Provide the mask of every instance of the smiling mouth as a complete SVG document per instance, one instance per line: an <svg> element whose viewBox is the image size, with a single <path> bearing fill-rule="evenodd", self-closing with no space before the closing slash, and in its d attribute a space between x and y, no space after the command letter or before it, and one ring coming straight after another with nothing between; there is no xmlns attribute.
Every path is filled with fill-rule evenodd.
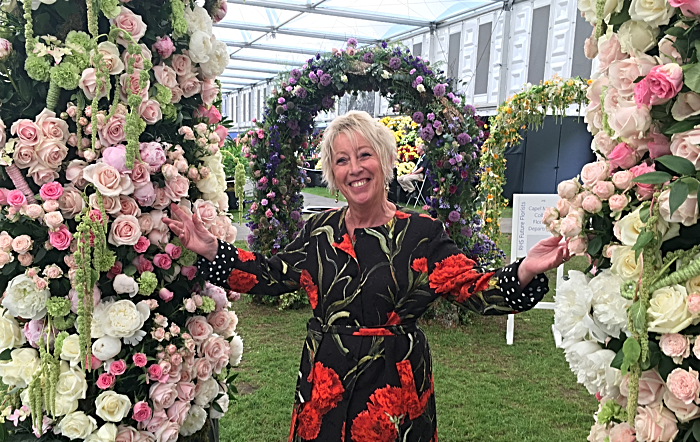
<svg viewBox="0 0 700 442"><path fill-rule="evenodd" d="M366 180L358 181L354 182L350 184L351 187L355 187L355 188L364 186L364 185L368 183L368 180L364 179Z"/></svg>

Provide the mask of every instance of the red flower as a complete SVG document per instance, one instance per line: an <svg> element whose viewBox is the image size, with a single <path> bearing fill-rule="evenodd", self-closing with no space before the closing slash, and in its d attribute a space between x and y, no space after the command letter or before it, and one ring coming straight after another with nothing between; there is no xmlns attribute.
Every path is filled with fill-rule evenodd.
<svg viewBox="0 0 700 442"><path fill-rule="evenodd" d="M312 309L316 309L318 302L318 287L314 283L312 278L310 274L307 270L302 270L300 281L301 286L307 293Z"/></svg>
<svg viewBox="0 0 700 442"><path fill-rule="evenodd" d="M394 311L390 312L392 313L389 313L387 321L385 325L387 326L400 324L401 320L401 319L398 314Z"/></svg>
<svg viewBox="0 0 700 442"><path fill-rule="evenodd" d="M414 259L412 265L411 263L411 268L415 271L423 273L427 273L428 271L427 258L423 257L419 258Z"/></svg>
<svg viewBox="0 0 700 442"><path fill-rule="evenodd" d="M486 290L488 288L488 284L491 278L495 274L492 272L490 273L482 274L474 284L463 284L459 291L459 294L456 299L456 302L463 302L467 299L474 293Z"/></svg>
<svg viewBox="0 0 700 442"><path fill-rule="evenodd" d="M405 213L398 210L395 212L395 216L400 219L405 219L410 218L410 214Z"/></svg>
<svg viewBox="0 0 700 442"><path fill-rule="evenodd" d="M344 442L345 440L346 426L346 422L343 422L343 424L341 432L341 442Z"/></svg>
<svg viewBox="0 0 700 442"><path fill-rule="evenodd" d="M422 214L419 214L420 217L427 218L432 220L436 220L430 216L426 214L420 213Z"/></svg>
<svg viewBox="0 0 700 442"><path fill-rule="evenodd" d="M376 412L388 416L395 417L399 417L406 414L406 405L404 401L403 389L399 387L394 387L387 385L387 386L376 390L369 398L371 403L368 406L368 410Z"/></svg>
<svg viewBox="0 0 700 442"><path fill-rule="evenodd" d="M256 275L243 271L236 269L234 269L229 276L227 281L229 286L231 290L242 293L246 293L254 287L258 282Z"/></svg>
<svg viewBox="0 0 700 442"><path fill-rule="evenodd" d="M254 253L238 248L237 247L238 255L239 259L243 262L253 261L256 259L256 255Z"/></svg>
<svg viewBox="0 0 700 442"><path fill-rule="evenodd" d="M316 438L320 432L321 424L321 415L314 402L308 402L301 411L298 416L297 435L306 440L311 440Z"/></svg>
<svg viewBox="0 0 700 442"><path fill-rule="evenodd" d="M353 336L394 336L391 332L385 328L361 328L357 331L353 332Z"/></svg>
<svg viewBox="0 0 700 442"><path fill-rule="evenodd" d="M404 402L407 408L408 414L410 419L413 420L422 415L427 405L428 400L433 393L432 377L431 380L431 385L428 390L424 391L419 399L416 388L415 381L410 362L411 361L405 360L396 364L402 387L404 398Z"/></svg>
<svg viewBox="0 0 700 442"><path fill-rule="evenodd" d="M307 380L313 382L313 386L311 400L318 409L321 416L337 406L340 401L344 392L344 388L337 373L332 368L324 367L321 362L316 362Z"/></svg>
<svg viewBox="0 0 700 442"><path fill-rule="evenodd" d="M288 438L288 442L293 442L295 430L295 428L297 420L298 410L300 406L301 405L297 404L293 407L293 411L291 421L290 433Z"/></svg>
<svg viewBox="0 0 700 442"><path fill-rule="evenodd" d="M344 251L349 255L356 259L356 255L350 238L347 233L343 235L342 243L333 242L332 246Z"/></svg>
<svg viewBox="0 0 700 442"><path fill-rule="evenodd" d="M396 426L389 420L388 416L376 412L372 412L365 410L360 413L353 421L351 432L351 436L352 442L395 442L397 436Z"/></svg>
<svg viewBox="0 0 700 442"><path fill-rule="evenodd" d="M472 269L476 263L461 254L457 254L448 257L436 264L435 268L429 277L430 287L435 289L436 293L451 293L465 299L473 293L472 291L467 295L461 295L461 290L465 284L467 289L474 283L481 285L483 284L483 279L485 275Z"/></svg>
<svg viewBox="0 0 700 442"><path fill-rule="evenodd" d="M448 189L449 193L452 194L456 193L457 189L457 186L455 185L450 185Z"/></svg>

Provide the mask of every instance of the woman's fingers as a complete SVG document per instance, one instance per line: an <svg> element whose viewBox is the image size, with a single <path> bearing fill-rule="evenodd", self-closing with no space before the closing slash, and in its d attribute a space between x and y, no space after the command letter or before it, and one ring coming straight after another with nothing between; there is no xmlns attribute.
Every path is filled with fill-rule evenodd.
<svg viewBox="0 0 700 442"><path fill-rule="evenodd" d="M200 235L207 236L209 236L209 232L206 228L201 220L195 215L192 216L192 220L194 227L195 231Z"/></svg>

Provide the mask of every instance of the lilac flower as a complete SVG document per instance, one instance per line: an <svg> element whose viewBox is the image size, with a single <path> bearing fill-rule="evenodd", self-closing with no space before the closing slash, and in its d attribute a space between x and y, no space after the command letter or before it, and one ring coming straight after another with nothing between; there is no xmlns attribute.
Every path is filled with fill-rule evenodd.
<svg viewBox="0 0 700 442"><path fill-rule="evenodd" d="M475 109L473 105L468 104L464 106L464 112L468 114L472 115L475 113Z"/></svg>
<svg viewBox="0 0 700 442"><path fill-rule="evenodd" d="M363 56L363 61L367 63L373 63L374 59L374 54L371 52L366 52Z"/></svg>
<svg viewBox="0 0 700 442"><path fill-rule="evenodd" d="M333 97L331 96L327 96L323 98L322 102L322 106L327 109L329 109L333 107L335 103L335 101Z"/></svg>
<svg viewBox="0 0 700 442"><path fill-rule="evenodd" d="M435 118L435 114L431 112L427 114L427 118L429 121L433 121Z"/></svg>
<svg viewBox="0 0 700 442"><path fill-rule="evenodd" d="M332 79L330 75L328 74L323 74L320 78L320 84L325 87L329 85L330 85Z"/></svg>
<svg viewBox="0 0 700 442"><path fill-rule="evenodd" d="M357 39L353 38L349 38L347 44L349 46L356 47L358 43Z"/></svg>
<svg viewBox="0 0 700 442"><path fill-rule="evenodd" d="M461 154L457 154L455 157L455 159L457 162L461 162L463 160L463 156Z"/></svg>
<svg viewBox="0 0 700 442"><path fill-rule="evenodd" d="M427 125L421 130L421 134L420 136L424 141L429 142L431 141L434 136L434 131L432 127L433 126Z"/></svg>
<svg viewBox="0 0 700 442"><path fill-rule="evenodd" d="M300 70L296 68L293 68L290 73L293 79L294 78L296 80L300 79L302 74Z"/></svg>
<svg viewBox="0 0 700 442"><path fill-rule="evenodd" d="M421 84L423 81L423 77L419 75L420 76L416 77L415 82L417 84Z"/></svg>
<svg viewBox="0 0 700 442"><path fill-rule="evenodd" d="M452 100L455 97L453 93L451 92L446 95L448 99Z"/></svg>
<svg viewBox="0 0 700 442"><path fill-rule="evenodd" d="M414 69L411 69L409 73L411 75L413 75L416 71L415 67Z"/></svg>
<svg viewBox="0 0 700 442"><path fill-rule="evenodd" d="M433 88L433 92L435 96L440 97L444 95L445 93L445 85L441 83L436 85Z"/></svg>
<svg viewBox="0 0 700 442"><path fill-rule="evenodd" d="M450 212L448 216L449 221L454 222L455 222L459 221L460 217L460 213L454 210Z"/></svg>
<svg viewBox="0 0 700 442"><path fill-rule="evenodd" d="M392 57L389 62L389 67L394 70L399 69L401 65L401 61L400 59L396 57Z"/></svg>
<svg viewBox="0 0 700 442"><path fill-rule="evenodd" d="M318 82L318 78L317 76L314 72L310 72L308 76L312 82L312 83L316 83Z"/></svg>
<svg viewBox="0 0 700 442"><path fill-rule="evenodd" d="M420 124L424 121L424 116L422 112L415 112L414 114L413 112L412 118L415 123Z"/></svg>
<svg viewBox="0 0 700 442"><path fill-rule="evenodd" d="M285 99L284 97L279 97L281 98L277 98L279 99L277 100L279 104L284 104L286 100Z"/></svg>
<svg viewBox="0 0 700 442"><path fill-rule="evenodd" d="M268 200L264 198L260 201L260 204L263 206L267 206L268 202Z"/></svg>
<svg viewBox="0 0 700 442"><path fill-rule="evenodd" d="M465 145L471 141L471 137L466 133L459 133L461 134L457 135L457 142L461 145Z"/></svg>
<svg viewBox="0 0 700 442"><path fill-rule="evenodd" d="M459 105L461 102L461 98L459 97L454 97L452 100L452 101L455 105Z"/></svg>

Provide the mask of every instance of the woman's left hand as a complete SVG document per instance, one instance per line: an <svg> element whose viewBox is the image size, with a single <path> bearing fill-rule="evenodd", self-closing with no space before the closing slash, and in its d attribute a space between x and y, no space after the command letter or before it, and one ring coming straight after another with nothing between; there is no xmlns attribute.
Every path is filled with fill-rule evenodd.
<svg viewBox="0 0 700 442"><path fill-rule="evenodd" d="M552 237L540 241L534 246L530 250L525 258L519 266L518 275L521 287L525 287L536 275L542 273L559 266L570 258L567 242L561 237Z"/></svg>

